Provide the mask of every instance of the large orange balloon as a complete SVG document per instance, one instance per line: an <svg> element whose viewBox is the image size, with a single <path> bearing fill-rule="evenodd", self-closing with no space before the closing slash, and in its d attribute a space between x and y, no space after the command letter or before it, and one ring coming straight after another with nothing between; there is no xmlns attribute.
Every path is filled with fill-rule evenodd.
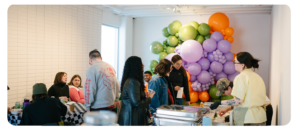
<svg viewBox="0 0 300 129"><path fill-rule="evenodd" d="M186 71L188 79L188 81L190 81L190 77L191 77L189 73Z"/></svg>
<svg viewBox="0 0 300 129"><path fill-rule="evenodd" d="M205 102L209 100L209 98L210 98L208 93L206 92L208 91L202 91L204 92L199 92L199 99L203 102Z"/></svg>
<svg viewBox="0 0 300 129"><path fill-rule="evenodd" d="M198 96L198 92L194 91L190 93L190 103L194 103L198 101L199 97Z"/></svg>
<svg viewBox="0 0 300 129"><path fill-rule="evenodd" d="M227 37L227 40L231 43L233 43L234 39L232 36L228 36L230 37Z"/></svg>
<svg viewBox="0 0 300 129"><path fill-rule="evenodd" d="M208 25L212 28L210 28L213 32L216 31L222 32L222 30L225 30L228 26L229 28L229 20L227 16L223 13L217 12L219 13L215 13L209 18L208 23Z"/></svg>
<svg viewBox="0 0 300 129"><path fill-rule="evenodd" d="M225 30L225 35L230 36L232 36L234 32L234 29L230 27L227 27Z"/></svg>
<svg viewBox="0 0 300 129"><path fill-rule="evenodd" d="M234 52L233 55L234 56L232 62L234 62L236 55Z"/></svg>

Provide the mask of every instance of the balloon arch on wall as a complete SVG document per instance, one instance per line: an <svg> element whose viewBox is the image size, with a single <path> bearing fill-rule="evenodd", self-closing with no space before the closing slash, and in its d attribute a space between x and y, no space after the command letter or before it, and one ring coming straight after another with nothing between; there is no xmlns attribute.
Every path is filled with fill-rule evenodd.
<svg viewBox="0 0 300 129"><path fill-rule="evenodd" d="M149 71L153 72L155 67L161 59L167 59L171 61L172 57L177 54L181 56L183 60L182 66L184 67L187 72L189 83L190 98L191 98L190 102L193 103L198 102L199 98L203 102L210 101L215 101L231 99L233 96L223 96L219 97L215 95L217 90L215 85L217 81L221 78L227 78L231 81L240 73L236 71L233 61L236 55L235 53L230 52L232 44L234 40L232 36L234 32L233 28L229 27L229 20L227 16L223 13L218 12L213 14L208 20L208 24L204 23L199 24L195 20L186 25L182 25L180 21L174 21L168 25L168 27L163 28L162 33L163 37L164 36L168 38L162 44L157 41L152 42L150 46L150 51L155 54L158 54L158 60L150 60L150 69ZM185 98L184 94L182 98Z"/></svg>

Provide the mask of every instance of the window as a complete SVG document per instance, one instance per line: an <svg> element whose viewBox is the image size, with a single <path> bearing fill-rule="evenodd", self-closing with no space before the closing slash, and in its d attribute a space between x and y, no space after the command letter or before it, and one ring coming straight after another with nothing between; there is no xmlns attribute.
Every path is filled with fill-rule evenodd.
<svg viewBox="0 0 300 129"><path fill-rule="evenodd" d="M119 42L118 31L119 31L117 27L110 26L108 25L103 25L102 23L101 38L101 52L102 60L107 63L113 66L116 72L116 76L118 77L118 50Z"/></svg>

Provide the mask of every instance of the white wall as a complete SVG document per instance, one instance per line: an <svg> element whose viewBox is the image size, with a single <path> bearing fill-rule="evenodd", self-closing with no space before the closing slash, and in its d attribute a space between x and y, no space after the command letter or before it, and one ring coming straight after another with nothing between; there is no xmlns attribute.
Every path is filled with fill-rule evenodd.
<svg viewBox="0 0 300 129"><path fill-rule="evenodd" d="M125 61L126 61L128 57L132 56L133 50L132 45L134 44L132 43L133 37L133 18L129 16L123 16L121 19L121 25L119 31L119 58L118 79L121 83Z"/></svg>
<svg viewBox="0 0 300 129"><path fill-rule="evenodd" d="M274 5L272 11L272 32L271 59L270 82L271 87L270 90L270 98L273 108L273 113L272 125L277 123L280 125L285 125L289 123L291 119L291 12L289 7L285 5ZM278 113L278 118L276 117Z"/></svg>
<svg viewBox="0 0 300 129"><path fill-rule="evenodd" d="M13 106L16 101L23 102L24 97L27 93L32 94L32 86L36 83L45 83L48 89L53 84L54 78L57 72L63 71L68 74L68 82L74 74L79 74L82 78L82 83L84 86L86 69L89 67L88 60L88 54L92 49L96 49L100 50L102 14L102 10L89 6L77 6L43 5L14 5L9 7L8 12L8 71L8 85L10 89L8 92L8 105L9 107Z"/></svg>
<svg viewBox="0 0 300 129"><path fill-rule="evenodd" d="M229 14L228 17L230 21L230 25L235 31L233 35L234 41L232 47L231 52L236 53L243 51L247 51L251 53L255 58L262 60L259 64L260 65L259 70L255 71L263 78L266 86L267 95L268 95L269 83L270 56L271 24L271 14ZM202 16L179 16L159 17L137 18L134 20L133 49L133 55L140 56L143 60L144 65L145 63L145 70L149 69L149 62L154 59L154 60L158 60L158 55L154 54L150 52L150 44L154 41L158 41L162 43L166 38L162 34L162 29L168 25L175 20L179 20L183 25L187 24L192 21L196 21L199 23L208 23L209 15L204 15Z"/></svg>
<svg viewBox="0 0 300 129"><path fill-rule="evenodd" d="M116 27L120 27L121 25L121 19L122 17L120 16L109 12L103 11L102 22L104 24Z"/></svg>

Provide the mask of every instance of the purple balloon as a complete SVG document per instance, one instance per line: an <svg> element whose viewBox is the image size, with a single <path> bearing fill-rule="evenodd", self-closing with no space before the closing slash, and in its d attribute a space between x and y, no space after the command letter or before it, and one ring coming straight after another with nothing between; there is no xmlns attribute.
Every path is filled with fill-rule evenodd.
<svg viewBox="0 0 300 129"><path fill-rule="evenodd" d="M236 72L233 74L228 75L228 79L233 82L236 76L240 74L239 72Z"/></svg>
<svg viewBox="0 0 300 129"><path fill-rule="evenodd" d="M200 83L205 84L209 82L210 82L210 73L206 71L201 71L199 75L198 74L197 79Z"/></svg>
<svg viewBox="0 0 300 129"><path fill-rule="evenodd" d="M231 47L231 43L227 40L222 40L220 41L219 41L217 46L219 47L217 47L218 49L219 50L224 53L228 53L230 51Z"/></svg>
<svg viewBox="0 0 300 129"><path fill-rule="evenodd" d="M170 62L171 60L174 55L179 55L176 53L172 53L168 54L165 58L166 60L167 58Z"/></svg>
<svg viewBox="0 0 300 129"><path fill-rule="evenodd" d="M234 56L233 57L233 53L231 52L226 53L224 54L226 61L232 61Z"/></svg>
<svg viewBox="0 0 300 129"><path fill-rule="evenodd" d="M229 61L224 64L224 68L223 68L225 73L228 74L232 74L236 72L235 68L235 64L234 66L233 62Z"/></svg>
<svg viewBox="0 0 300 129"><path fill-rule="evenodd" d="M215 61L213 61L210 66L210 70L214 73L217 73L215 74L222 72L223 68L223 67L222 63Z"/></svg>
<svg viewBox="0 0 300 129"><path fill-rule="evenodd" d="M197 77L195 76L191 76L190 79L191 82L193 82L197 80Z"/></svg>
<svg viewBox="0 0 300 129"><path fill-rule="evenodd" d="M222 39L223 41L223 36L220 32L216 31L212 33L210 38L215 40L217 42L221 41Z"/></svg>
<svg viewBox="0 0 300 129"><path fill-rule="evenodd" d="M182 45L180 52L180 54L182 58L183 59L188 62L195 62L197 61L202 57L203 53L203 49L201 45L198 41L192 40L189 40L185 41Z"/></svg>
<svg viewBox="0 0 300 129"><path fill-rule="evenodd" d="M222 78L227 78L227 74L226 74L223 72L219 73L218 73L215 78L216 80L217 81Z"/></svg>
<svg viewBox="0 0 300 129"><path fill-rule="evenodd" d="M214 60L214 56L212 52L210 53L209 53L207 57L210 62L213 62Z"/></svg>
<svg viewBox="0 0 300 129"><path fill-rule="evenodd" d="M202 70L208 70L210 66L210 61L209 60L205 58L201 58L198 62L198 63L201 67Z"/></svg>
<svg viewBox="0 0 300 129"><path fill-rule="evenodd" d="M206 39L203 43L203 49L208 52L214 52L212 51L216 50L217 46L217 42L215 40L211 39Z"/></svg>
<svg viewBox="0 0 300 129"><path fill-rule="evenodd" d="M192 63L188 65L188 69L187 70L190 74L190 75L194 76L199 74L201 71L201 66L197 63Z"/></svg>

